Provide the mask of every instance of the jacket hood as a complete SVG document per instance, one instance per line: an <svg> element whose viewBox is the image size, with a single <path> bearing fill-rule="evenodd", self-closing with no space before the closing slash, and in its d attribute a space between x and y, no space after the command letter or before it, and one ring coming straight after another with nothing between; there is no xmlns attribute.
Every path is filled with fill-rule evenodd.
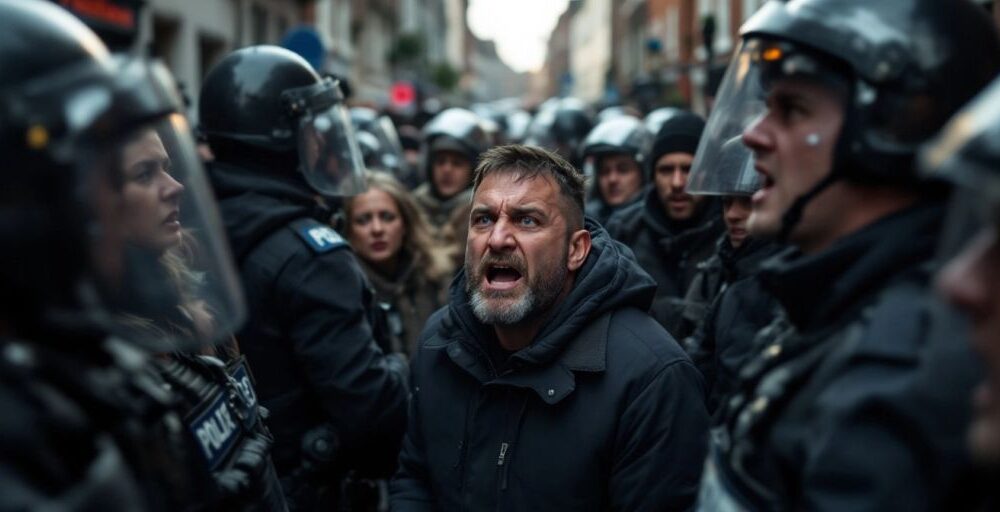
<svg viewBox="0 0 1000 512"><path fill-rule="evenodd" d="M324 221L323 214L329 215L328 210L318 204L315 195L304 181L296 175L283 175L244 165L237 166L225 163L215 162L209 165L209 176L218 201L226 231L229 237L234 257L238 262L264 238L282 226L295 219L309 217Z"/></svg>
<svg viewBox="0 0 1000 512"><path fill-rule="evenodd" d="M651 307L657 284L637 263L632 253L627 247L612 239L600 224L587 217L585 227L591 232L592 246L588 258L577 274L573 288L563 301L558 304L531 344L512 356L530 364L542 365L556 358L584 327L606 312L631 307L646 311ZM481 323L473 313L466 290L466 275L463 267L451 284L449 314L452 327L481 344L493 338L492 327Z"/></svg>

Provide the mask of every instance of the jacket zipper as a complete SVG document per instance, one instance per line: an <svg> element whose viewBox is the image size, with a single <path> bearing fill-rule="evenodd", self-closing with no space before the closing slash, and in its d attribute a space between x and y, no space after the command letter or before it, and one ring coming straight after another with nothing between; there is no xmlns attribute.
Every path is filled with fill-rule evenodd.
<svg viewBox="0 0 1000 512"><path fill-rule="evenodd" d="M512 448L518 442L530 395L526 391L521 391L523 396L519 410L517 414L514 418L514 428L512 432L510 428L505 428L504 439L501 443L497 460L498 474L498 496L497 503L498 509L502 508L501 505L500 495L507 490L509 481L508 477L513 455ZM508 394L508 404L509 400L510 394Z"/></svg>

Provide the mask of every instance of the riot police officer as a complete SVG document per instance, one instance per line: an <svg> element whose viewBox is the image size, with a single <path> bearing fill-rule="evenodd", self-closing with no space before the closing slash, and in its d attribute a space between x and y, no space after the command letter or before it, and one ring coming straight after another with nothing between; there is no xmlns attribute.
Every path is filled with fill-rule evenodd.
<svg viewBox="0 0 1000 512"><path fill-rule="evenodd" d="M1000 498L996 488L997 469L1000 465L1000 412L997 387L1000 382L1000 331L997 327L1000 298L1000 283L995 278L1000 261L997 238L1000 207L1000 141L997 136L1000 125L1000 81L994 80L990 87L954 117L931 144L921 154L926 179L945 180L955 186L940 251L948 259L937 280L939 293L963 312L971 324L968 340L983 363L986 374L971 396L974 410L967 434L967 443L976 464L975 478L966 478L953 495L962 504L948 503L955 509L995 510Z"/></svg>
<svg viewBox="0 0 1000 512"><path fill-rule="evenodd" d="M457 208L465 206L470 202L473 171L480 154L489 148L489 140L481 118L471 111L460 108L449 108L432 118L423 129L421 164L425 177L425 182L414 190L414 197L427 215L439 239L445 239L445 229Z"/></svg>
<svg viewBox="0 0 1000 512"><path fill-rule="evenodd" d="M350 111L351 121L360 142L360 134L365 133L369 134L376 140L367 144L371 154L367 154L364 147L361 148L366 168L373 170L382 170L392 174L403 183L412 183L417 180L412 174L418 171L409 167L404 155L404 150L394 123L391 118L385 115L381 115L373 109L365 107L351 107Z"/></svg>
<svg viewBox="0 0 1000 512"><path fill-rule="evenodd" d="M331 508L341 499L340 486L348 473L357 473L358 479L391 475L405 423L406 389L405 365L399 357L384 354L375 341L373 299L363 275L345 240L328 225L332 200L363 189L362 162L340 91L332 80L320 78L303 58L275 46L256 46L237 50L224 57L207 75L200 94L200 123L216 158L209 170L248 299L250 320L237 337L257 379L259 399L270 412L269 424L275 437L274 462L292 509Z"/></svg>
<svg viewBox="0 0 1000 512"><path fill-rule="evenodd" d="M606 121L594 127L583 142L580 152L584 161L583 172L591 184L586 205L586 214L605 225L613 214L639 201L646 182L649 154L652 148L652 136L639 119L631 116L621 116Z"/></svg>
<svg viewBox="0 0 1000 512"><path fill-rule="evenodd" d="M577 98L568 98L553 98L544 103L528 127L527 136L524 143L528 145L538 146L556 152L579 170L583 164L580 152L580 148L584 139L590 132L594 126L593 114L582 101Z"/></svg>
<svg viewBox="0 0 1000 512"><path fill-rule="evenodd" d="M650 112L642 119L648 131L655 136L660 130L664 123L669 120L678 115L686 112L685 110L673 107L661 107Z"/></svg>
<svg viewBox="0 0 1000 512"><path fill-rule="evenodd" d="M777 235L793 246L764 264L761 281L781 306L776 319L756 334L754 354L741 369L737 392L723 405L721 426L713 432L712 451L702 484L701 507L705 510L936 510L964 462L962 446L967 394L975 373L965 346L953 342L960 323L941 309L927 289L943 215L942 186L919 181L913 165L914 151L1000 70L1000 42L992 24L979 7L967 1L906 0L893 2L791 0L767 2L741 29L742 42L721 88L698 163L708 172L725 172L717 160L722 144L741 134L764 185L755 194L748 224L751 235Z"/></svg>
<svg viewBox="0 0 1000 512"><path fill-rule="evenodd" d="M688 177L686 191L693 195L721 196L726 232L718 241L716 255L700 264L684 298L684 311L681 332L686 350L705 377L709 412L714 413L733 391L737 381L737 376L747 357L752 354L754 334L773 320L777 305L774 299L761 285L757 277L762 263L779 251L782 246L769 238L750 235L746 227L752 210L752 196L762 185L761 176L753 168L748 149L738 137L724 143L712 168L700 164Z"/></svg>
<svg viewBox="0 0 1000 512"><path fill-rule="evenodd" d="M620 207L607 221L609 234L631 248L640 264L658 283L657 292L651 313L677 340L690 333L681 329L686 306L683 299L698 270L698 265L712 257L723 226L717 203L713 198L691 196L685 192L687 176L704 127L704 120L696 114L687 112L678 114L663 123L651 146L642 155L646 179L653 184L635 198L631 204ZM602 147L588 139L594 146L586 152L599 152ZM624 118L631 127L640 126L631 118ZM594 197L595 209L600 209L604 203ZM618 146L605 143L606 152ZM604 179L598 175L598 185ZM593 140L602 140L595 134ZM609 174L617 170L607 169Z"/></svg>
<svg viewBox="0 0 1000 512"><path fill-rule="evenodd" d="M95 34L61 9L44 2L3 0L0 5L5 30L0 35L0 144L7 162L2 171L5 185L0 196L2 253L0 265L0 394L5 413L0 421L0 500L4 509L63 509L184 510L216 508L228 503L224 484L210 473L194 431L185 427L178 398L150 365L149 352L209 350L210 344L227 337L243 317L243 303L215 211L173 81L163 67L135 58L112 58ZM153 248L171 250L183 243L199 252L188 268L200 278L181 290L158 258L149 258ZM149 328L153 319L167 319L195 327L180 310L215 311L217 321L198 336ZM147 193L154 182L168 184L171 192L160 201ZM182 210L175 194L187 190ZM153 215L132 215L140 210Z"/></svg>

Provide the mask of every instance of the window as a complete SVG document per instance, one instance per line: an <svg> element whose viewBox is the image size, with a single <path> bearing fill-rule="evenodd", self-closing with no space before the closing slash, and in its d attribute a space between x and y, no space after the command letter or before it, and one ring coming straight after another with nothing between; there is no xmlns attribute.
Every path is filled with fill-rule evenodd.
<svg viewBox="0 0 1000 512"><path fill-rule="evenodd" d="M263 44L268 42L267 25L267 12L260 4L254 4L251 9L252 35L254 44Z"/></svg>

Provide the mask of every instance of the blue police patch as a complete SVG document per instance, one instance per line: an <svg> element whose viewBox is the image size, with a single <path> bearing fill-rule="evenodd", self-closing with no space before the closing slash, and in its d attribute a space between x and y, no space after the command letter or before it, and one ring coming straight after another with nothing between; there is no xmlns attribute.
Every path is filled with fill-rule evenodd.
<svg viewBox="0 0 1000 512"><path fill-rule="evenodd" d="M289 225L296 233L301 238L305 241L308 246L318 253L324 253L339 248L349 246L344 238L332 228L313 219L298 219Z"/></svg>
<svg viewBox="0 0 1000 512"><path fill-rule="evenodd" d="M219 393L207 408L188 423L189 428L200 446L209 466L213 470L220 465L241 435L241 430L231 410L228 406L225 393Z"/></svg>

